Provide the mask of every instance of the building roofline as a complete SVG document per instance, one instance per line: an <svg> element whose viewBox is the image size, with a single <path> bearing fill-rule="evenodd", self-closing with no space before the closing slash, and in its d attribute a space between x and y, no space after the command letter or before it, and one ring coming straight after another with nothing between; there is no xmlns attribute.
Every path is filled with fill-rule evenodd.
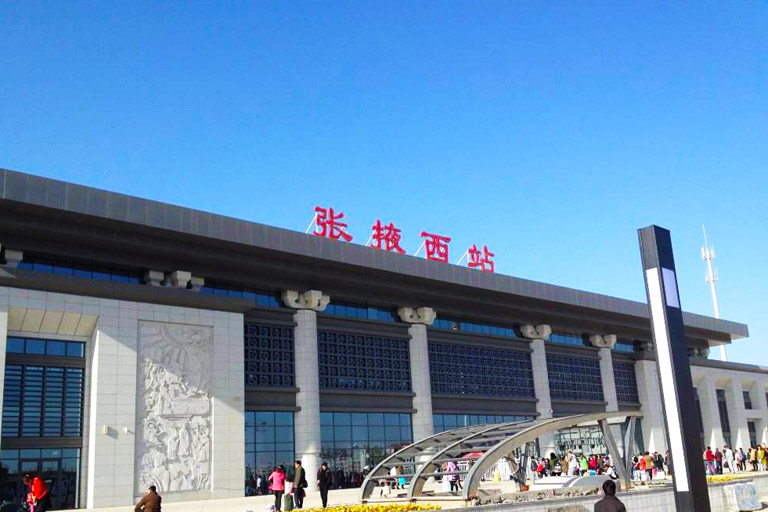
<svg viewBox="0 0 768 512"><path fill-rule="evenodd" d="M203 237L311 258L364 267L406 276L551 302L642 318L649 317L645 303L499 274L485 273L459 266L431 261L413 256L391 253L360 245L340 242L285 229L194 209L169 204L0 168L0 200L49 208L62 211L177 232L183 234ZM687 326L726 334L732 339L748 337L748 328L745 324L684 312L684 321Z"/></svg>

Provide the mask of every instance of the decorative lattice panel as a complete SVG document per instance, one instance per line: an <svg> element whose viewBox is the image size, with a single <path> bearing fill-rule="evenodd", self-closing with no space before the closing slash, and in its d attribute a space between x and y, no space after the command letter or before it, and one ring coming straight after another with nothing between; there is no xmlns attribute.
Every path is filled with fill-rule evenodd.
<svg viewBox="0 0 768 512"><path fill-rule="evenodd" d="M604 401L599 364L597 360L576 357L547 354L547 364L551 397L556 400Z"/></svg>
<svg viewBox="0 0 768 512"><path fill-rule="evenodd" d="M639 403L638 391L634 363L622 362L613 362L613 367L617 398L618 402L635 403Z"/></svg>
<svg viewBox="0 0 768 512"><path fill-rule="evenodd" d="M252 324L245 324L244 352L245 380L245 386L286 387L294 387L294 347L293 328L289 327Z"/></svg>
<svg viewBox="0 0 768 512"><path fill-rule="evenodd" d="M533 398L534 394L531 360L528 352L508 350L499 350L448 344L430 343L429 350L431 385L432 392L438 394L473 395Z"/></svg>
<svg viewBox="0 0 768 512"><path fill-rule="evenodd" d="M408 340L401 339L326 331L318 331L319 371L320 387L335 389L356 389L380 391L411 391L411 384Z"/></svg>

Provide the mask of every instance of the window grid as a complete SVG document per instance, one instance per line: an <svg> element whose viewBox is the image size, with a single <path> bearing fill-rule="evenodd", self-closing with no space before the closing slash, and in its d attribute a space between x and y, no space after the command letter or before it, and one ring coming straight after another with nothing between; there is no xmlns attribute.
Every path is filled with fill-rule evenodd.
<svg viewBox="0 0 768 512"><path fill-rule="evenodd" d="M82 416L84 385L84 369L47 366L6 365L2 426L2 437L82 437Z"/></svg>
<svg viewBox="0 0 768 512"><path fill-rule="evenodd" d="M319 375L321 389L356 389L380 391L411 391L410 367L408 341L400 339L338 332L318 331Z"/></svg>
<svg viewBox="0 0 768 512"><path fill-rule="evenodd" d="M78 484L78 479L80 467L80 448L49 448L44 447L31 449L4 449L0 451L0 473L5 476L0 483L2 490L2 503L18 503L19 497L27 495L28 489L22 482L23 475L27 473L38 474L48 484L53 508L57 510L77 508Z"/></svg>
<svg viewBox="0 0 768 512"><path fill-rule="evenodd" d="M276 465L284 465L287 472L292 469L295 458L294 449L294 416L292 412L267 411L245 411L245 461L246 495L256 494L255 481L258 476L266 479Z"/></svg>
<svg viewBox="0 0 768 512"><path fill-rule="evenodd" d="M76 358L85 358L85 343L77 341L69 341L40 339L16 337L8 337L6 352L11 353L31 355L41 355Z"/></svg>
<svg viewBox="0 0 768 512"><path fill-rule="evenodd" d="M249 300L259 306L278 308L283 306L277 294L268 292L245 288L241 286L218 283L207 283L200 289L200 293L206 295L215 295L242 298Z"/></svg>
<svg viewBox="0 0 768 512"><path fill-rule="evenodd" d="M293 387L295 382L294 371L294 351L293 328L249 323L245 325L245 338L244 342L245 360L245 385L261 387Z"/></svg>
<svg viewBox="0 0 768 512"><path fill-rule="evenodd" d="M535 416L517 415L519 416L501 415L487 415L465 414L433 414L434 433L436 434L445 431L465 427L484 424L493 424L534 420Z"/></svg>
<svg viewBox="0 0 768 512"><path fill-rule="evenodd" d="M756 425L754 421L748 421L748 427L750 442L750 447L758 447L757 432Z"/></svg>
<svg viewBox="0 0 768 512"><path fill-rule="evenodd" d="M613 361L613 367L617 398L618 402L629 403L639 403L639 399L634 363L620 362Z"/></svg>
<svg viewBox="0 0 768 512"><path fill-rule="evenodd" d="M519 327L515 325L511 325L505 326L493 324L465 321L452 318L442 317L438 316L431 327L446 330L467 332L479 334L485 334L513 338L521 338L519 331Z"/></svg>
<svg viewBox="0 0 768 512"><path fill-rule="evenodd" d="M718 404L718 409L721 425L722 432L725 442L728 446L732 446L730 425L729 421L726 397L724 389L716 389L716 393Z"/></svg>
<svg viewBox="0 0 768 512"><path fill-rule="evenodd" d="M547 354L547 364L551 396L555 400L604 401L599 364L597 360L575 357Z"/></svg>
<svg viewBox="0 0 768 512"><path fill-rule="evenodd" d="M705 441L704 426L700 400L697 388L694 388L694 397L697 411L698 421L700 436L701 448L702 452L704 451L706 446Z"/></svg>
<svg viewBox="0 0 768 512"><path fill-rule="evenodd" d="M438 394L497 396L528 398L534 398L533 377L530 354L522 351L493 349L435 343L429 343L429 354L431 385L432 392Z"/></svg>
<svg viewBox="0 0 768 512"><path fill-rule="evenodd" d="M377 413L321 412L321 460L328 463L330 468L340 468L347 472L360 473L366 465L371 469L382 460L404 446L413 442L411 415L402 413Z"/></svg>
<svg viewBox="0 0 768 512"><path fill-rule="evenodd" d="M138 271L132 271L121 269L88 265L59 260L54 258L50 258L38 257L25 254L24 261L18 263L18 268L25 270L67 276L79 277L96 280L103 280L136 284L140 284L141 280L141 273Z"/></svg>
<svg viewBox="0 0 768 512"><path fill-rule="evenodd" d="M745 409L750 410L753 408L751 399L750 392L746 390L743 390L742 393L743 393L743 397Z"/></svg>
<svg viewBox="0 0 768 512"><path fill-rule="evenodd" d="M326 307L323 313L328 315L341 316L380 321L389 322L397 322L398 320L394 310L367 305L341 302L331 302Z"/></svg>
<svg viewBox="0 0 768 512"><path fill-rule="evenodd" d="M569 345L576 346L591 346L591 344L580 334L560 332L552 332L550 336L547 341L553 343Z"/></svg>

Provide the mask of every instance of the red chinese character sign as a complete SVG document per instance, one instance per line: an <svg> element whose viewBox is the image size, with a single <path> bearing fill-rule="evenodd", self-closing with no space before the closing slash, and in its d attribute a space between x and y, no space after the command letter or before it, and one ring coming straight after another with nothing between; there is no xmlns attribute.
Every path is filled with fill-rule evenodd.
<svg viewBox="0 0 768 512"><path fill-rule="evenodd" d="M323 208L319 206L315 208L315 216L316 228L313 235L333 239L341 239L349 243L353 238L350 234L346 232L347 224L339 221L345 217L343 213L336 214L332 208Z"/></svg>
<svg viewBox="0 0 768 512"><path fill-rule="evenodd" d="M449 253L449 245L451 238L425 232L421 232L421 237L425 238L426 254L427 259L433 261L439 261L444 263L448 263Z"/></svg>
<svg viewBox="0 0 768 512"><path fill-rule="evenodd" d="M473 244L471 248L468 249L468 268L478 269L484 272L494 273L494 263L491 259L496 255L488 250L487 246L484 245L482 252L478 249L476 244Z"/></svg>
<svg viewBox="0 0 768 512"><path fill-rule="evenodd" d="M391 222L387 225L382 225L381 221L377 220L375 224L371 227L373 231L371 237L374 242L372 246L378 249L388 251L395 251L401 254L405 254L405 250L402 249L399 244L402 238L401 230L395 227Z"/></svg>

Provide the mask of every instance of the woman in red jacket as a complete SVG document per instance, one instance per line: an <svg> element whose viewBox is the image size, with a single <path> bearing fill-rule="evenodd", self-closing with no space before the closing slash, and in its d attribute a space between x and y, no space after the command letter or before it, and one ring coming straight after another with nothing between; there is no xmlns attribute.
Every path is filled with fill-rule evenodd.
<svg viewBox="0 0 768 512"><path fill-rule="evenodd" d="M45 484L39 476L32 477L30 474L26 474L23 478L23 483L29 487L30 492L33 496L35 501L35 512L46 512L52 509L51 501L47 486Z"/></svg>

